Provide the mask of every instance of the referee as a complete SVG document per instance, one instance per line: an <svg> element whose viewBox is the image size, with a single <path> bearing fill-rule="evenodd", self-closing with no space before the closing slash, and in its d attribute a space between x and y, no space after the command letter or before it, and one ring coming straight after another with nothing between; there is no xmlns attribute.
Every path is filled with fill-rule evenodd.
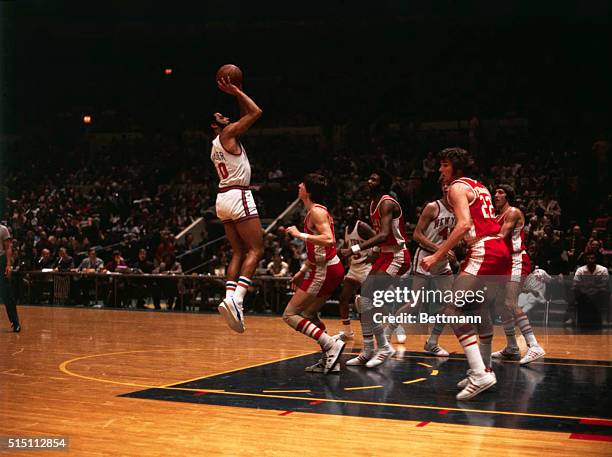
<svg viewBox="0 0 612 457"><path fill-rule="evenodd" d="M9 282L12 275L12 238L9 229L4 225L0 224L0 301L4 302L7 312L8 317L11 323L14 332L20 332L21 329L16 307Z"/></svg>

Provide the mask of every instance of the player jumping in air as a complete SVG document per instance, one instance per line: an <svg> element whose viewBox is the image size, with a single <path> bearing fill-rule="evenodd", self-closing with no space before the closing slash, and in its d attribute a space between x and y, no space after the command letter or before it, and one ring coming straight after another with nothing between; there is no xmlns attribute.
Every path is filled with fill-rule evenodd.
<svg viewBox="0 0 612 457"><path fill-rule="evenodd" d="M214 113L211 126L216 136L212 143L211 158L219 177L219 186L216 204L217 215L222 222L232 250L232 257L227 269L226 288L226 296L218 307L219 313L223 316L230 328L239 333L243 333L245 329L244 323L243 302L258 263L263 254L263 232L253 196L249 189L251 174L250 164L244 147L239 139L261 115L262 111L252 99L227 78L216 81L219 89L235 97L239 105L241 116L235 123L220 113Z"/></svg>

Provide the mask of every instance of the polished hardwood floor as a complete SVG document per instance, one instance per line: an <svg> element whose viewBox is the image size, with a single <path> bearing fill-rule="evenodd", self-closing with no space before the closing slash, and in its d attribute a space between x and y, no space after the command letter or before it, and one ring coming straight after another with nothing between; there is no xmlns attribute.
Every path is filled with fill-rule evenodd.
<svg viewBox="0 0 612 457"><path fill-rule="evenodd" d="M184 401L155 401L122 395L185 384L189 381L277 361L290 360L316 351L316 345L287 327L277 316L247 316L247 331L242 336L231 332L218 315L24 306L19 309L23 329L20 334L11 333L5 320L0 335L0 435L21 436L60 435L69 437L69 449L56 455L98 456L103 455L121 456L264 455L279 456L336 455L340 456L381 455L498 455L543 456L612 455L612 443L609 432L585 436L526 428L512 428L361 416L357 414L326 414L257 407L240 407ZM581 365L573 361L592 360L603 366L598 379L580 378L580 383L609 383L612 376L612 334L608 331L577 335L563 329L551 330L537 329L537 334L550 359L567 359L566 365L580 375ZM585 420L605 419L601 431L612 425L609 397L600 398L602 414ZM420 352L425 336L410 334L404 350ZM455 338L446 332L440 341L448 350L461 352ZM13 455L54 455L54 452L20 451ZM493 348L503 346L503 335L498 329ZM328 320L330 333L339 329L339 320ZM470 404L453 404L453 411L469 410ZM572 416L584 417L577 401ZM221 375L216 377L221 388L227 377Z"/></svg>

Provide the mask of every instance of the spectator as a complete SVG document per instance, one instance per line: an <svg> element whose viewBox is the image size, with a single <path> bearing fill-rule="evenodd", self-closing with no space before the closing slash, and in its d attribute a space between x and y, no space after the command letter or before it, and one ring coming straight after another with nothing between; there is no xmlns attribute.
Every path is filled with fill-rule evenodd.
<svg viewBox="0 0 612 457"><path fill-rule="evenodd" d="M284 261L279 252L274 254L273 259L267 266L267 273L273 276L278 277L284 277L288 275L289 268L288 264Z"/></svg>
<svg viewBox="0 0 612 457"><path fill-rule="evenodd" d="M596 263L596 256L594 252L589 252L586 256L586 265L577 269L574 278L574 288L576 305L578 317L578 322L581 327L591 327L600 328L602 323L602 314L606 315L608 311L609 293L609 274L607 268Z"/></svg>
<svg viewBox="0 0 612 457"><path fill-rule="evenodd" d="M176 298L178 298L179 292L179 281L172 279L167 279L159 277L156 286L153 290L153 297L155 309L161 309L160 305L161 297L164 296L167 300L166 310L172 310ZM154 274L165 275L173 275L182 273L182 266L175 258L174 254L171 252L167 252L163 254L162 262L153 271Z"/></svg>
<svg viewBox="0 0 612 457"><path fill-rule="evenodd" d="M91 247L88 251L88 256L81 263L77 269L80 272L91 274L94 273L103 273L105 272L103 260L97 257L96 249ZM80 278L78 287L81 300L84 304L89 303L91 290L95 290L96 292L94 307L102 307L97 302L99 296L105 297L101 293L100 295L98 285L95 278L94 279L82 277L84 278Z"/></svg>
<svg viewBox="0 0 612 457"><path fill-rule="evenodd" d="M130 286L131 293L136 299L136 307L144 309L145 305L145 298L150 294L150 290L153 289L148 281L147 282L134 279ZM153 263L147 259L147 251L144 249L140 249L138 253L138 260L133 265L134 272L140 274L151 274L154 269Z"/></svg>
<svg viewBox="0 0 612 457"><path fill-rule="evenodd" d="M158 265L163 262L163 258L166 253L172 253L174 254L176 247L173 235L168 231L163 231L161 235L162 237L161 241L157 248L155 252L155 259Z"/></svg>
<svg viewBox="0 0 612 457"><path fill-rule="evenodd" d="M572 228L570 233L566 237L564 245L564 249L566 250L568 258L568 267L571 272L575 269L577 263L577 259L584 250L586 245L586 240L582 233L580 226L576 224Z"/></svg>
<svg viewBox="0 0 612 457"><path fill-rule="evenodd" d="M78 271L88 273L101 273L105 272L104 264L103 260L98 257L97 258L96 249L91 247L88 251L88 255L81 263L78 268Z"/></svg>
<svg viewBox="0 0 612 457"><path fill-rule="evenodd" d="M36 265L36 270L49 270L54 268L55 262L51 255L50 250L46 248L42 249L42 253L41 257L37 260Z"/></svg>
<svg viewBox="0 0 612 457"><path fill-rule="evenodd" d="M106 264L104 268L108 271L112 272L116 272L121 269L125 270L127 268L127 264L121 255L121 251L115 250L113 253L112 259L108 262Z"/></svg>
<svg viewBox="0 0 612 457"><path fill-rule="evenodd" d="M74 262L72 257L68 255L66 247L61 247L58 252L59 257L58 258L54 265L54 271L65 272L70 271L74 269Z"/></svg>

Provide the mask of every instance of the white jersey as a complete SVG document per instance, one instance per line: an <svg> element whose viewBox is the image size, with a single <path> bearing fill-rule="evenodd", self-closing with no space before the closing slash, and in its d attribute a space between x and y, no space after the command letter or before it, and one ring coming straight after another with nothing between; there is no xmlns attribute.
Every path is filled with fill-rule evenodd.
<svg viewBox="0 0 612 457"><path fill-rule="evenodd" d="M442 200L437 200L436 203L438 207L438 212L436 218L431 221L424 231L425 237L433 243L439 245L443 243L447 239L455 224L455 214L445 206Z"/></svg>
<svg viewBox="0 0 612 457"><path fill-rule="evenodd" d="M432 220L424 230L423 233L428 240L435 244L440 245L447 239L455 224L455 214L445 206L442 200L438 200L434 202L437 204L438 210L436 217ZM434 276L451 274L452 272L448 259L445 258L433 266L429 271L425 271L421 266L421 262L423 258L432 254L433 252L419 245L416 249L412 266L412 274L417 274L423 276Z"/></svg>
<svg viewBox="0 0 612 457"><path fill-rule="evenodd" d="M220 179L219 188L224 188L234 186L248 187L250 185L251 169L249 161L244 148L240 143L241 152L239 155L231 154L224 149L218 136L212 141L211 158Z"/></svg>
<svg viewBox="0 0 612 457"><path fill-rule="evenodd" d="M358 230L358 226L362 222L358 220L355 224L353 229L349 234L348 229L348 225L345 230L344 240L345 246L349 247L363 243L365 240L360 236ZM367 258L369 250L365 250L360 252L357 254L350 257L351 266L364 263Z"/></svg>

